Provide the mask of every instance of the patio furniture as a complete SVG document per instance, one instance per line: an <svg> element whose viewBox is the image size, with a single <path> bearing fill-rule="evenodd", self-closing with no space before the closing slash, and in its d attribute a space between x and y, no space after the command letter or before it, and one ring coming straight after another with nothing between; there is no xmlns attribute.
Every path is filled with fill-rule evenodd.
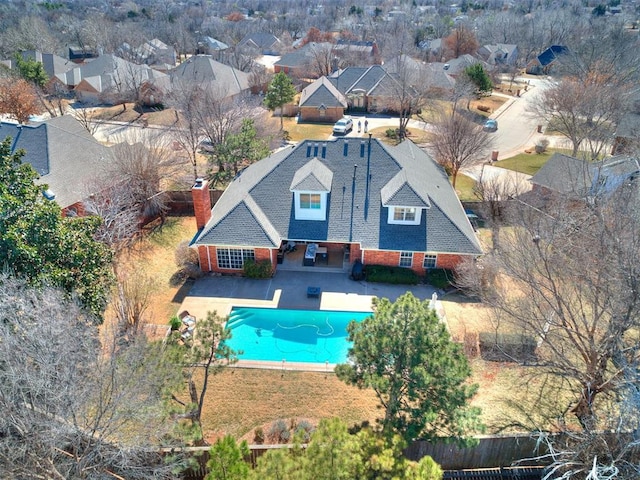
<svg viewBox="0 0 640 480"><path fill-rule="evenodd" d="M318 244L312 243L311 243L307 245L303 261L303 265L306 266L314 266L315 264L315 257L317 252L318 246Z"/></svg>
<svg viewBox="0 0 640 480"><path fill-rule="evenodd" d="M321 287L316 287L311 286L307 287L307 297L310 298L319 298L321 293Z"/></svg>

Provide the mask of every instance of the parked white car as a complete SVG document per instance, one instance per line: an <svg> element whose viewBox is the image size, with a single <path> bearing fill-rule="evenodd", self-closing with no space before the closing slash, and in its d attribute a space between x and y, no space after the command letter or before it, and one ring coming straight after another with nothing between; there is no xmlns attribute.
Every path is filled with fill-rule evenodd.
<svg viewBox="0 0 640 480"><path fill-rule="evenodd" d="M353 120L349 117L345 116L339 120L334 124L333 131L334 134L345 134L353 129Z"/></svg>

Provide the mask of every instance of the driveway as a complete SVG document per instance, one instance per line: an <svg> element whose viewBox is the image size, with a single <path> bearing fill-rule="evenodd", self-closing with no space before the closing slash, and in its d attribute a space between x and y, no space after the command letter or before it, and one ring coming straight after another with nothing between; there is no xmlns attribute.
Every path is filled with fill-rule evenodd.
<svg viewBox="0 0 640 480"><path fill-rule="evenodd" d="M407 291L411 291L413 295L423 300L430 300L436 289L429 285L392 285L350 280L346 272L333 273L321 272L278 271L272 279L257 280L230 276L207 276L197 280L184 300L179 311L187 310L198 318L204 318L209 311L215 311L223 317L229 314L233 306L247 306L288 309L356 311L371 311L371 302L374 297L387 298L394 301ZM310 286L322 288L320 298L307 298L307 289Z"/></svg>
<svg viewBox="0 0 640 480"><path fill-rule="evenodd" d="M379 114L371 115L351 115L355 127L347 135L329 135L329 141L338 138L368 138L368 133L375 128L391 128L395 129L399 128L399 121L398 117L393 117ZM430 127L426 122L410 119L408 125L409 130L414 129L427 131ZM364 133L364 125L365 119L368 123L368 132ZM360 121L362 127L360 132L358 132L358 121Z"/></svg>

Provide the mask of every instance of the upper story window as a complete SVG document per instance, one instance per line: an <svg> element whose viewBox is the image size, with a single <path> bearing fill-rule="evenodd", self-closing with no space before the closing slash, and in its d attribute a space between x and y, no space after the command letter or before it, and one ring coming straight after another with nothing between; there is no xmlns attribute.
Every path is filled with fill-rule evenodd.
<svg viewBox="0 0 640 480"><path fill-rule="evenodd" d="M401 224L416 225L420 224L421 219L421 215L422 209L414 207L389 207L388 223L393 224Z"/></svg>
<svg viewBox="0 0 640 480"><path fill-rule="evenodd" d="M294 192L295 214L296 220L318 220L322 221L326 220L327 200L328 195L324 192Z"/></svg>
<svg viewBox="0 0 640 480"><path fill-rule="evenodd" d="M310 209L314 210L317 209L321 209L321 194L317 193L307 193L303 194L300 194L300 209Z"/></svg>

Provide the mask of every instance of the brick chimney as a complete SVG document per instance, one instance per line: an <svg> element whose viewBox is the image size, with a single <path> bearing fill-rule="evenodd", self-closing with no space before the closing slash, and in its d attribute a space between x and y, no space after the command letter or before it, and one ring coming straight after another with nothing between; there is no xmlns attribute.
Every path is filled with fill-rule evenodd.
<svg viewBox="0 0 640 480"><path fill-rule="evenodd" d="M201 178L197 178L192 188L192 194L195 216L198 230L203 228L211 217L211 202L208 181Z"/></svg>

